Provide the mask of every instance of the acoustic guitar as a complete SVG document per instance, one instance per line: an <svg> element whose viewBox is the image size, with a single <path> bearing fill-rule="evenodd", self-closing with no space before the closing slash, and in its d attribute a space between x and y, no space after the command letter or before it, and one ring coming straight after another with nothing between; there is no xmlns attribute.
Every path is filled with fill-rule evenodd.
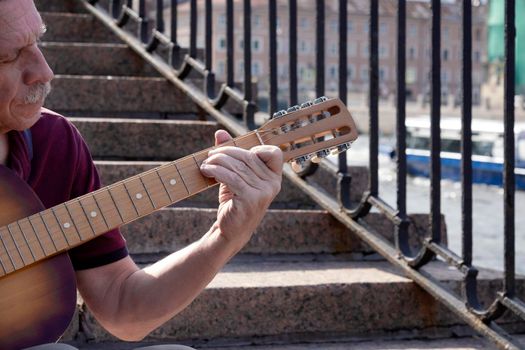
<svg viewBox="0 0 525 350"><path fill-rule="evenodd" d="M218 183L212 179L202 176L199 169L202 161L207 158L208 149L166 164L48 209L44 208L40 200L28 185L6 167L0 167L0 276L0 350L12 350L57 341L71 321L76 303L76 284L74 272L67 251L111 230L200 192ZM297 167L309 160L318 161L329 154L345 151L357 137L356 127L348 110L340 100L323 97L276 113L273 118L258 129L224 144L249 149L257 145L276 145L282 149L285 161L293 161Z"/></svg>

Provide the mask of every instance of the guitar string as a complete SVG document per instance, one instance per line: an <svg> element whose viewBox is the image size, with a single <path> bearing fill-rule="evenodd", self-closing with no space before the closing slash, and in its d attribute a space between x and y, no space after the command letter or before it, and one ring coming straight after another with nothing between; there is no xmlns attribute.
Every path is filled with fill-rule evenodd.
<svg viewBox="0 0 525 350"><path fill-rule="evenodd" d="M198 165L197 159L195 157L209 150L204 150L194 154L180 159L173 162L168 163L152 169L128 179L119 182L119 183L109 186L107 186L101 189L91 193L84 196L93 196L93 198L96 202L96 195L102 193L102 190L107 190L109 191L114 188L121 183L125 185L124 186L127 192L126 184L137 179L141 181L145 177L149 175L154 172L157 172L163 168L171 167L177 163L182 161L188 158L188 157L192 157L196 164ZM260 144L260 140L263 140L263 143L266 144L273 139L281 135L280 133L276 133L277 127L269 130L258 130L242 136L236 139L229 141L238 147L244 147L247 145L241 145L241 142L245 141L249 138L255 136L259 136L260 138L258 143ZM156 192L158 185L150 186L148 193L148 190L145 185L143 185L144 189L149 196L151 192ZM28 248L31 249L30 244L37 242L42 246L42 242L39 236L35 235L36 240L31 240L28 243ZM186 170L190 168L195 168L192 166L186 166L181 168L177 167L177 170L182 171ZM112 198L113 205L119 212L119 209L117 203L119 199L116 200ZM78 221L78 218L75 218L74 215L70 215L71 221ZM80 238L80 230L76 227L75 229ZM79 202L81 202L83 196L76 199ZM134 206L135 206L135 203L130 197L130 200ZM164 186L165 181L159 182ZM86 221L90 224L90 219ZM216 183L209 185L205 187L208 187ZM217 147L217 146L210 148L213 149ZM106 228L110 226L106 224ZM64 232L61 227L62 234ZM184 186L188 189L187 185ZM57 215L52 211L55 216ZM21 219L20 222L25 219ZM67 240L64 234L64 238ZM259 135L256 134L258 131ZM110 192L111 197L113 196ZM97 207L99 206L97 202ZM31 220L27 219L29 222ZM8 254L10 252L5 252ZM172 200L170 197L170 201ZM64 203L64 205L68 202ZM154 210L157 208L153 208ZM251 142L247 143L250 144Z"/></svg>

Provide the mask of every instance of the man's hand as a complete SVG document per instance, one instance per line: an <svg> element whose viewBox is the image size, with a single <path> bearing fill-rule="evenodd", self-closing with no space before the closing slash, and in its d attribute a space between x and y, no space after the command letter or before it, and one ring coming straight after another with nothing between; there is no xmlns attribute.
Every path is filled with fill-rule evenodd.
<svg viewBox="0 0 525 350"><path fill-rule="evenodd" d="M280 190L282 175L283 156L281 150L276 146L265 145L246 150L235 147L221 147L209 152L209 158L205 160L201 167L201 171L205 176L214 178L220 183L219 198L219 206L217 220L214 224L223 238L234 247L235 251L240 250L249 240L255 229L262 219L269 205ZM230 140L231 136L225 130L218 130L215 135L215 144L220 145Z"/></svg>

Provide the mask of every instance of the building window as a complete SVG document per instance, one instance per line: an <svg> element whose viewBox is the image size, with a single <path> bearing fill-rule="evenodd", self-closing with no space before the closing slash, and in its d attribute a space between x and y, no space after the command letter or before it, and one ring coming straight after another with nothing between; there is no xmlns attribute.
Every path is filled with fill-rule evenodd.
<svg viewBox="0 0 525 350"><path fill-rule="evenodd" d="M252 42L252 50L255 52L260 52L262 48L262 43L261 45L260 39L254 39Z"/></svg>
<svg viewBox="0 0 525 350"><path fill-rule="evenodd" d="M253 16L253 24L254 28L259 28L261 25L261 17L260 15L257 15Z"/></svg>
<svg viewBox="0 0 525 350"><path fill-rule="evenodd" d="M252 63L252 74L255 76L260 76L262 72L261 71L261 67L259 62L257 61L256 61Z"/></svg>
<svg viewBox="0 0 525 350"><path fill-rule="evenodd" d="M302 53L307 53L308 51L308 45L306 41L302 40L301 39L299 46L299 51Z"/></svg>
<svg viewBox="0 0 525 350"><path fill-rule="evenodd" d="M411 47L409 48L408 57L411 61L412 60L416 59L416 49L413 47Z"/></svg>
<svg viewBox="0 0 525 350"><path fill-rule="evenodd" d="M363 67L362 69L361 67L361 80L367 82L369 78L368 79L369 75L369 71L367 67Z"/></svg>
<svg viewBox="0 0 525 350"><path fill-rule="evenodd" d="M336 79L338 75L338 67L336 66L331 66L329 70L329 75L331 79Z"/></svg>
<svg viewBox="0 0 525 350"><path fill-rule="evenodd" d="M224 38L219 38L218 47L220 50L224 50L226 47L226 39Z"/></svg>
<svg viewBox="0 0 525 350"><path fill-rule="evenodd" d="M223 61L219 61L218 64L218 71L219 75L224 75L225 73L225 62Z"/></svg>
<svg viewBox="0 0 525 350"><path fill-rule="evenodd" d="M365 43L362 43L361 45L361 49L362 57L367 58L368 58L369 54L369 45Z"/></svg>
<svg viewBox="0 0 525 350"><path fill-rule="evenodd" d="M369 31L369 23L367 22L366 21L363 25L363 31L364 33L368 33Z"/></svg>
<svg viewBox="0 0 525 350"><path fill-rule="evenodd" d="M330 45L330 51L329 51L331 56L337 56L338 50L337 43L332 42Z"/></svg>
<svg viewBox="0 0 525 350"><path fill-rule="evenodd" d="M382 34L386 34L388 31L388 27L387 23L381 23L380 26L380 33Z"/></svg>
<svg viewBox="0 0 525 350"><path fill-rule="evenodd" d="M379 54L380 58L388 58L389 56L389 49L388 45L381 45L379 49Z"/></svg>
<svg viewBox="0 0 525 350"><path fill-rule="evenodd" d="M357 51L357 44L354 42L350 42L349 44L348 42L347 51L348 57L356 57Z"/></svg>
<svg viewBox="0 0 525 350"><path fill-rule="evenodd" d="M348 33L352 33L353 31L353 22L350 20L348 20L347 23L347 29Z"/></svg>
<svg viewBox="0 0 525 350"><path fill-rule="evenodd" d="M348 80L352 80L354 77L354 66L352 65L348 65L347 70L347 78Z"/></svg>
<svg viewBox="0 0 525 350"><path fill-rule="evenodd" d="M386 68L380 68L379 73L380 82L381 81L386 81L388 78L388 76Z"/></svg>
<svg viewBox="0 0 525 350"><path fill-rule="evenodd" d="M481 56L479 51L475 51L474 54L474 62L479 63L480 63L481 59Z"/></svg>
<svg viewBox="0 0 525 350"><path fill-rule="evenodd" d="M223 14L220 14L218 18L218 22L221 27L224 27L226 24L226 16L223 12Z"/></svg>
<svg viewBox="0 0 525 350"><path fill-rule="evenodd" d="M416 24L411 24L409 27L409 31L408 29L409 36L416 37L418 33L418 29Z"/></svg>
<svg viewBox="0 0 525 350"><path fill-rule="evenodd" d="M444 61L448 61L449 57L449 53L448 49L445 49L443 52L443 59Z"/></svg>
<svg viewBox="0 0 525 350"><path fill-rule="evenodd" d="M475 31L475 40L477 41L481 41L481 29L479 28L478 27Z"/></svg>
<svg viewBox="0 0 525 350"><path fill-rule="evenodd" d="M303 17L301 17L300 22L300 24L301 28L306 29L307 29L309 25L308 21L309 22L307 18Z"/></svg>
<svg viewBox="0 0 525 350"><path fill-rule="evenodd" d="M244 48L244 41L242 40L239 41L239 46L240 50L243 50Z"/></svg>

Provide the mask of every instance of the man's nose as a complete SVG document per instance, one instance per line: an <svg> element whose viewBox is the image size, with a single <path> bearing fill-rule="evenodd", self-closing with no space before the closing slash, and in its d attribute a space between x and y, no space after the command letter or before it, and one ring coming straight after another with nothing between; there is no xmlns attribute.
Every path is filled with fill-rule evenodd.
<svg viewBox="0 0 525 350"><path fill-rule="evenodd" d="M40 49L35 45L26 49L29 51L25 53L26 57L23 63L25 65L24 74L24 83L27 85L32 85L36 83L45 83L49 82L54 78L54 74L44 57Z"/></svg>

